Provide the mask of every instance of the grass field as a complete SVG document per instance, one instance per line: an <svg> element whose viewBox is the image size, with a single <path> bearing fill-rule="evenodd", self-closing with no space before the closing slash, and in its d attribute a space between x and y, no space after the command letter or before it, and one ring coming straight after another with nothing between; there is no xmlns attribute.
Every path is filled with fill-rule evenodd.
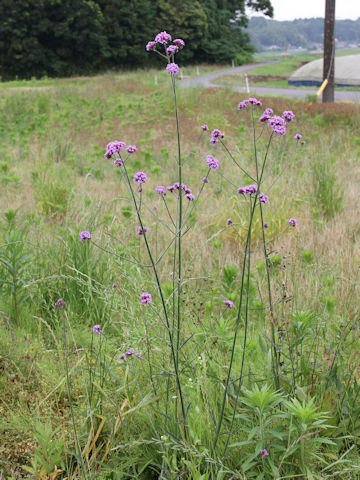
<svg viewBox="0 0 360 480"><path fill-rule="evenodd" d="M264 259L263 222L258 209L254 214L249 237L249 204L235 190L256 178L251 114L237 111L238 94L223 90L179 89L177 93L181 139L182 178L195 194L196 209L184 196L183 217L189 230L183 234L180 294L177 280L179 243L169 243L177 227L179 197L169 193L165 202L153 189L158 185L171 185L178 180L176 123L169 74L153 70L91 77L1 84L0 113L0 375L0 478L76 479L246 479L360 479L359 442L359 308L360 228L358 216L360 173L359 105L353 104L316 104L279 98L262 99L263 107L272 107L277 115L292 109L296 116L285 137L273 138L262 188L271 200L263 207L266 223L267 263ZM139 148L126 162L129 177L142 170L149 176L141 191L133 190L149 233L137 236L139 223L124 172L103 156L107 143L118 139ZM201 130L203 123L225 132L224 143L247 175L238 169L221 144L209 145L210 134ZM170 317L170 330L165 323L158 286L146 252L145 237L157 262L158 279ZM266 134L256 120L257 155L262 159L266 149ZM208 185L200 180L209 174L205 156L211 153L219 160L220 168L210 172ZM143 292L151 292L153 303L142 306L138 296ZM236 352L228 384L229 362L237 329ZM118 356L132 348L143 356L129 355L125 362ZM294 64L272 66L282 76ZM91 231L91 241L79 241L79 231ZM168 331L175 336L176 353L172 357ZM185 401L185 416L181 410L178 378ZM271 310L268 301L267 269L272 293ZM67 303L64 309L53 307L59 297ZM304 145L292 138L298 131L303 135ZM288 218L297 218L298 227L289 227ZM185 69L184 75L196 75L196 67ZM103 334L92 333L93 325L100 325ZM235 308L224 307L225 299L235 303ZM200 67L200 72L212 71L215 67ZM177 311L181 303L181 325Z"/></svg>

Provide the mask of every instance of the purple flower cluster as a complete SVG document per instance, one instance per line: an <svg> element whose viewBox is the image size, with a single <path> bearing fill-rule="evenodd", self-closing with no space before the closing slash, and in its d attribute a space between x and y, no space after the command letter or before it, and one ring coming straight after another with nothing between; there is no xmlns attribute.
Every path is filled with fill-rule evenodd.
<svg viewBox="0 0 360 480"><path fill-rule="evenodd" d="M239 110L246 109L248 104L251 104L257 106L262 106L262 102L254 97L250 97L249 99L246 99L242 101L238 104L238 108Z"/></svg>
<svg viewBox="0 0 360 480"><path fill-rule="evenodd" d="M115 166L120 167L123 165L123 159L122 159L120 154L121 150L126 149L126 151L130 154L135 153L137 150L137 146L133 145L126 146L126 143L122 141L115 141L108 143L106 147L106 151L104 155L104 157L109 159L114 156L117 156L114 160L113 162Z"/></svg>
<svg viewBox="0 0 360 480"><path fill-rule="evenodd" d="M83 242L85 240L91 240L91 235L89 231L82 231L79 233L80 241Z"/></svg>
<svg viewBox="0 0 360 480"><path fill-rule="evenodd" d="M289 123L290 122L294 120L295 118L295 114L291 111L284 111L282 117L283 115L284 120Z"/></svg>
<svg viewBox="0 0 360 480"><path fill-rule="evenodd" d="M264 457L269 455L268 451L265 449L261 449L259 453L263 456L261 457L264 458Z"/></svg>
<svg viewBox="0 0 360 480"><path fill-rule="evenodd" d="M109 159L110 158L114 155L119 155L122 149L124 149L126 146L125 142L121 141L113 141L109 143L108 143L106 147L106 152L104 155L104 157Z"/></svg>
<svg viewBox="0 0 360 480"><path fill-rule="evenodd" d="M191 188L189 188L186 184L182 183L181 186L181 188L185 193L186 198L191 201L195 199L194 195L193 194ZM179 182L175 182L174 184L167 187L167 189L169 192L173 192L176 190L180 190L180 186ZM156 193L159 193L164 195L167 193L163 193L162 191L160 191ZM160 186L156 188L165 188L161 186Z"/></svg>
<svg viewBox="0 0 360 480"><path fill-rule="evenodd" d="M218 169L219 165L219 161L212 155L207 155L206 158L206 162L210 169Z"/></svg>
<svg viewBox="0 0 360 480"><path fill-rule="evenodd" d="M214 129L211 133L211 136L210 143L213 144L213 145L217 143L219 139L223 139L225 135L225 134L218 129Z"/></svg>
<svg viewBox="0 0 360 480"><path fill-rule="evenodd" d="M205 131L209 131L209 129L208 125L205 124L201 126L202 130Z"/></svg>
<svg viewBox="0 0 360 480"><path fill-rule="evenodd" d="M271 118L272 113L273 115L273 110L270 108L266 108L261 116L260 115L259 121L260 123L264 123Z"/></svg>
<svg viewBox="0 0 360 480"><path fill-rule="evenodd" d="M60 298L60 299L57 300L54 305L56 309L57 308L64 308L66 306L66 302Z"/></svg>
<svg viewBox="0 0 360 480"><path fill-rule="evenodd" d="M115 166L121 167L123 165L123 161L122 158L116 158L113 162Z"/></svg>
<svg viewBox="0 0 360 480"><path fill-rule="evenodd" d="M179 71L179 67L174 61L174 55L185 46L185 42L179 38L173 40L173 45L165 46L172 41L171 35L164 31L156 35L154 41L149 41L146 46L146 51L155 51L160 54L160 52L156 50L157 44L164 45L167 57L168 63L166 70L171 74L175 76Z"/></svg>
<svg viewBox="0 0 360 480"><path fill-rule="evenodd" d="M267 204L269 201L269 197L266 195L262 193L261 194L260 192L259 197L260 202Z"/></svg>
<svg viewBox="0 0 360 480"><path fill-rule="evenodd" d="M273 132L277 135L285 135L286 133L286 124L285 119L279 116L272 116L268 121L269 125Z"/></svg>
<svg viewBox="0 0 360 480"><path fill-rule="evenodd" d="M133 179L134 182L137 182L141 184L141 183L145 183L148 179L147 175L143 172L140 171L135 173Z"/></svg>
<svg viewBox="0 0 360 480"><path fill-rule="evenodd" d="M297 220L294 218L290 218L288 221L289 225L293 226L291 227L296 227L298 224Z"/></svg>
<svg viewBox="0 0 360 480"><path fill-rule="evenodd" d="M158 43L162 44L166 44L172 41L172 38L170 34L169 35L166 31L162 31L164 32L161 32L155 36L155 42Z"/></svg>
<svg viewBox="0 0 360 480"><path fill-rule="evenodd" d="M203 183L209 183L209 181L208 177L203 177L202 180Z"/></svg>
<svg viewBox="0 0 360 480"><path fill-rule="evenodd" d="M152 299L151 294L147 292L143 292L140 296L140 300L143 305L147 304L152 302Z"/></svg>
<svg viewBox="0 0 360 480"><path fill-rule="evenodd" d="M99 324L95 325L94 325L92 329L93 332L99 335L103 334L102 333L102 332L101 328Z"/></svg>
<svg viewBox="0 0 360 480"><path fill-rule="evenodd" d="M234 304L231 300L225 300L224 303L228 308L233 308Z"/></svg>
<svg viewBox="0 0 360 480"><path fill-rule="evenodd" d="M178 52L179 50L179 48L175 45L170 45L166 50L167 54L174 54Z"/></svg>
<svg viewBox="0 0 360 480"><path fill-rule="evenodd" d="M143 228L140 226L138 226L137 233L137 235L141 235L145 234L148 230L148 228L149 227L145 226Z"/></svg>
<svg viewBox="0 0 360 480"><path fill-rule="evenodd" d="M124 353L123 353L119 356L119 360L125 360L126 357L129 357L135 354L135 356L139 357L139 358L141 357L141 353L139 352L134 352L136 351L132 348L130 349Z"/></svg>
<svg viewBox="0 0 360 480"><path fill-rule="evenodd" d="M185 46L185 42L182 39L178 38L176 39L174 39L173 42L179 49L181 49Z"/></svg>
<svg viewBox="0 0 360 480"><path fill-rule="evenodd" d="M229 226L233 224L233 223L231 218L228 218L226 222L227 225Z"/></svg>
<svg viewBox="0 0 360 480"><path fill-rule="evenodd" d="M245 195L250 194L248 195L254 194L256 193L258 189L257 185L253 184L249 185L246 185L248 186L238 188L237 193L240 195Z"/></svg>
<svg viewBox="0 0 360 480"><path fill-rule="evenodd" d="M166 67L166 70L171 74L176 76L179 71L179 67L176 63L172 62L173 63L169 63Z"/></svg>
<svg viewBox="0 0 360 480"><path fill-rule="evenodd" d="M296 133L294 136L295 139L297 140L301 140L302 136L300 133Z"/></svg>
<svg viewBox="0 0 360 480"><path fill-rule="evenodd" d="M166 191L164 186L163 186L160 185L155 188L155 192L159 194L160 195L164 195L164 196L166 195Z"/></svg>

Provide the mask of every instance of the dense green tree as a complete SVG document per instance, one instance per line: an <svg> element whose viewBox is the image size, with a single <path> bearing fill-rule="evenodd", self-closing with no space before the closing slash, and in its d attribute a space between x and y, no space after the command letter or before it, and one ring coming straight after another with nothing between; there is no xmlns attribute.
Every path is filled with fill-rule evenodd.
<svg viewBox="0 0 360 480"><path fill-rule="evenodd" d="M208 23L208 32L204 42L202 42L200 56L201 61L225 63L233 59L239 63L243 63L250 60L253 50L249 44L250 42L249 36L240 28L247 26L247 18L245 14L245 7L247 6L258 11L264 11L266 15L272 16L273 12L270 0L200 0L201 3L207 15Z"/></svg>
<svg viewBox="0 0 360 480"><path fill-rule="evenodd" d="M1 0L0 7L0 66L1 75L6 78L16 75L27 78L36 75L66 75L76 72L82 72L97 69L101 64L101 59L106 51L106 38L103 33L102 18L102 12L94 1L80 0Z"/></svg>
<svg viewBox="0 0 360 480"><path fill-rule="evenodd" d="M114 68L126 65L130 67L146 65L149 61L149 56L145 49L146 43L153 37L156 32L157 3L150 0L96 0L97 5L99 6L102 12L104 21L104 27L108 45L108 51L103 65Z"/></svg>
<svg viewBox="0 0 360 480"><path fill-rule="evenodd" d="M200 0L184 0L180 2L177 0L157 0L158 13L157 20L158 30L162 31L165 30L172 34L173 38L181 38L185 41L186 47L180 54L181 62L191 61L196 63L197 59L198 51L207 35L208 31L208 19Z"/></svg>
<svg viewBox="0 0 360 480"><path fill-rule="evenodd" d="M145 50L145 46L159 31L166 30L176 37L184 38L187 47L179 55L179 60L183 64L187 62L210 62L225 63L233 59L240 63L250 60L252 49L249 45L249 36L241 29L247 25L246 6L272 16L271 0L181 0L89 0L0 0L0 75L4 78L40 76L46 75L59 76L94 72L100 69L143 66L154 62L154 56L150 56Z"/></svg>

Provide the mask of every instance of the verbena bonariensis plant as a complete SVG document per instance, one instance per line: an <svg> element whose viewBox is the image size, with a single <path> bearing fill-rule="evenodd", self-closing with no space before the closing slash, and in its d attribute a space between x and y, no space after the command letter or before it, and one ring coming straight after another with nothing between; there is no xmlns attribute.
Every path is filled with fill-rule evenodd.
<svg viewBox="0 0 360 480"><path fill-rule="evenodd" d="M157 292L144 273L144 281L149 281L146 291L137 291L138 301L142 306L145 329L144 353L131 348L119 355L117 365L123 365L126 383L131 371L137 388L141 390L147 419L154 435L147 440L160 447L161 461L153 464L163 478L215 478L244 478L239 471L243 462L243 472L265 473L261 478L273 478L280 474L272 459L271 442L275 437L284 444L278 447L280 469L288 457L295 455L296 445L319 434L325 418L323 414L314 415L307 420L307 427L287 435L283 431L274 437L266 430L271 422L295 423L291 415L296 415L294 404L289 403L287 416L276 409L284 400L280 393L282 371L282 353L279 347L278 323L270 274L271 264L266 232L269 224L266 220L270 189L277 179L272 176L279 153L271 154L273 144L280 150L295 115L292 111L284 111L280 117L270 107L261 113L262 101L252 97L239 103L238 108L250 123L253 148L253 166L242 165L238 154L232 154L224 140L225 134L218 128L212 129L208 149L220 148L223 156L239 172L228 179L222 172L222 163L209 151L203 161L207 169L206 175L200 179L196 194L184 181L183 168L185 160L182 155L176 88L176 75L180 72L174 56L186 45L182 39L173 40L167 32L161 32L145 48L161 56L167 63L166 69L170 75L173 94L177 145L176 182L169 186L159 185L154 188L163 208L149 206L143 196L149 178L146 172L140 171L130 174L131 157L137 153L137 147L118 140L110 142L106 147L105 158L112 160L127 188L136 212L137 222L137 234L142 242L148 258L148 263L121 255L97 244L89 231L80 232L80 240L115 254L123 262L129 261L145 271L152 270ZM233 229L243 243L237 295L223 300L223 310L214 324L226 332L225 352L222 342L209 341L201 330L187 334L184 286L191 280L184 275L184 237L192 227L191 218L211 179L216 173L228 182L242 210L247 209L247 223L239 225L229 217L224 228ZM273 390L266 386L263 379L246 372L250 326L255 313L252 304L252 263L254 248L261 245L265 261L265 276L267 299L265 307L266 326L271 375L265 375L273 384ZM168 240L161 252L157 253L157 245L152 245L147 219L149 215L167 232ZM156 358L151 340L152 335L149 315L161 325L163 359ZM229 449L243 445L250 446L235 468L229 461ZM111 369L99 352L96 358L101 366L102 375L111 375ZM107 336L105 326L95 325L92 331L106 341L113 341ZM139 370L149 376L148 386L141 385ZM297 133L291 137L295 147L303 142L301 134ZM190 372L200 371L194 391ZM297 227L297 219L289 218L286 228L293 229ZM171 272L166 270L162 262L170 254ZM246 427L260 420L260 428L249 432ZM226 364L217 360L216 348L226 360ZM237 442L240 433L248 435L245 442ZM211 131L207 125L202 125L202 136ZM226 316L235 311L232 321L226 323ZM162 279L171 274L171 286ZM259 222L260 228L254 233L254 221ZM256 385L262 381L264 386L260 392ZM245 380L247 389L256 388L252 394L245 390ZM118 427L117 422L112 431L114 437ZM256 412L252 420L249 416L247 412ZM263 189L270 177L271 182L267 189ZM91 392L88 399L93 408ZM240 228L246 236L240 236Z"/></svg>

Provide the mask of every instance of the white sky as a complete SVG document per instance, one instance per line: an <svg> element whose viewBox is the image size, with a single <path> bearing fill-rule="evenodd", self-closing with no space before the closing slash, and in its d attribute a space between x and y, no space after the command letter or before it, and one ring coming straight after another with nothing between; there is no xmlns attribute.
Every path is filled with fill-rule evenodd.
<svg viewBox="0 0 360 480"><path fill-rule="evenodd" d="M325 0L270 0L274 8L274 19L279 21L286 20L292 20L296 18L324 17L325 13ZM336 19L350 19L354 20L360 17L360 0L336 0ZM248 11L249 15L254 15L254 12Z"/></svg>

